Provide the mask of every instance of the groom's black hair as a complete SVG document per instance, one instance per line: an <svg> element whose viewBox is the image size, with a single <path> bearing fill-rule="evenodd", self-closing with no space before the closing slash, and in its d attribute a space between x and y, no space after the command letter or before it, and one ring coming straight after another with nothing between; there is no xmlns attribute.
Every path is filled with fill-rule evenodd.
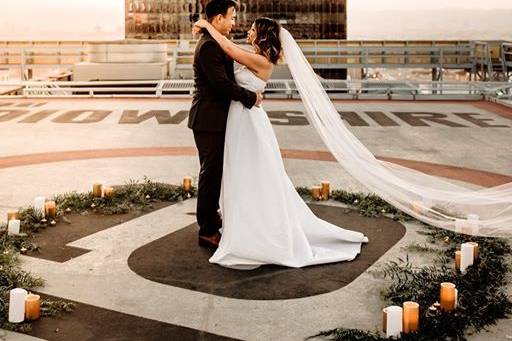
<svg viewBox="0 0 512 341"><path fill-rule="evenodd" d="M205 12L207 21L210 21L216 16L220 14L225 17L227 13L229 8L234 7L238 10L238 4L236 1L232 0L211 0L206 6Z"/></svg>

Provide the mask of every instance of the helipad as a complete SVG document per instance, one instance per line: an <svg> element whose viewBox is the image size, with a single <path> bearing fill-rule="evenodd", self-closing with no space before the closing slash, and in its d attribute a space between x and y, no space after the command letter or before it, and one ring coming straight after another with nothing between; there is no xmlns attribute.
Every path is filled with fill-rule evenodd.
<svg viewBox="0 0 512 341"><path fill-rule="evenodd" d="M187 285L172 285L173 281L157 280L127 260L140 258L146 244L163 240L179 230L181 234L196 221L193 215L195 200L165 208L72 242L70 246L82 248L90 251L65 263L23 256L23 267L45 278L48 282L41 292L86 304L93 309L103 309L136 319L145 319L166 326L170 336L190 338L225 339L297 340L340 325L375 330L380 324L379 283L365 272L345 285L307 294L282 291L278 297L265 296L263 300L249 288L235 294L237 280L232 289L224 287L210 293L207 284L197 291ZM112 184L121 184L130 179L141 179L145 176L156 181L179 183L184 175L198 176L198 163L192 133L186 126L190 98L151 99L147 98L51 98L21 99L0 99L0 218L5 219L6 210L29 205L35 195L49 196L74 190L88 191L92 182L102 180ZM340 115L350 129L377 157L447 179L469 187L489 187L512 181L512 109L504 105L483 101L340 101L334 101ZM288 173L296 186L308 186L328 179L334 188L365 192L365 187L351 178L333 158L309 123L301 101L266 99L263 104L277 136ZM406 224L403 239L393 240L380 261L392 259L400 253L400 247L418 238L416 224ZM503 337L510 328L506 319L494 333ZM351 302L341 306L338 302Z"/></svg>

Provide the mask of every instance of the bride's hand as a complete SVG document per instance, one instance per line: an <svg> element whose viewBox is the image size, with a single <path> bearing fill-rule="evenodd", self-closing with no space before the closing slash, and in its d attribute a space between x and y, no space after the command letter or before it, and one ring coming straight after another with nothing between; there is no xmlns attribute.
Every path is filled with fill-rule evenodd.
<svg viewBox="0 0 512 341"><path fill-rule="evenodd" d="M202 19L198 20L198 21L194 23L194 27L197 27L201 29L202 28L206 28L204 29L208 28L209 23L208 21L204 19Z"/></svg>
<svg viewBox="0 0 512 341"><path fill-rule="evenodd" d="M209 24L209 22L203 19L198 20L200 21L195 22L193 27L192 30L192 34L195 36L201 34L204 27L206 29Z"/></svg>
<svg viewBox="0 0 512 341"><path fill-rule="evenodd" d="M192 34L195 36L200 34L202 30L201 28L197 26L193 26L192 30Z"/></svg>

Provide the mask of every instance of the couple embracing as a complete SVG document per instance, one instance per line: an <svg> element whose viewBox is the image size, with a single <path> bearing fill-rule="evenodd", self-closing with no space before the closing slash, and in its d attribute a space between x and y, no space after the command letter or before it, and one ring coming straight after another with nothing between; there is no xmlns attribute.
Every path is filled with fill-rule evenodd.
<svg viewBox="0 0 512 341"><path fill-rule="evenodd" d="M199 155L200 167L197 207L197 219L199 227L198 245L214 248L215 252L209 261L229 268L250 270L265 264L273 264L296 268L319 264L353 260L360 253L362 244L369 241L363 234L338 227L316 217L300 196L286 173L277 140L269 119L262 107L262 94L275 66L283 56L288 57L283 45L295 44L292 35L271 18L257 18L247 34L247 42L253 49L248 51L227 38L235 22L237 3L232 0L211 0L206 7L206 18L194 23L194 33L202 33L194 54L194 72L195 90L188 125L192 129ZM240 66L234 71L234 61Z"/></svg>

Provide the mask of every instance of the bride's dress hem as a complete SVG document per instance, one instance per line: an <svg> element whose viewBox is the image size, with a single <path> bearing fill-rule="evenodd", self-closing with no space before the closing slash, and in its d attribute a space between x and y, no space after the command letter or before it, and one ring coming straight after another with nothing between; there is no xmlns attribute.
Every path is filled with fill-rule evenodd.
<svg viewBox="0 0 512 341"><path fill-rule="evenodd" d="M329 263L354 260L361 251L361 244L369 241L362 233L344 229L329 223L315 216L311 210L300 196L286 173L278 143L268 116L261 107L245 108L238 102L232 102L228 115L224 153L224 166L220 203L223 219L222 237L218 248L209 261L227 268L247 270L270 264L296 268ZM235 71L235 78L239 85L252 91L263 91L266 83L246 68Z"/></svg>

